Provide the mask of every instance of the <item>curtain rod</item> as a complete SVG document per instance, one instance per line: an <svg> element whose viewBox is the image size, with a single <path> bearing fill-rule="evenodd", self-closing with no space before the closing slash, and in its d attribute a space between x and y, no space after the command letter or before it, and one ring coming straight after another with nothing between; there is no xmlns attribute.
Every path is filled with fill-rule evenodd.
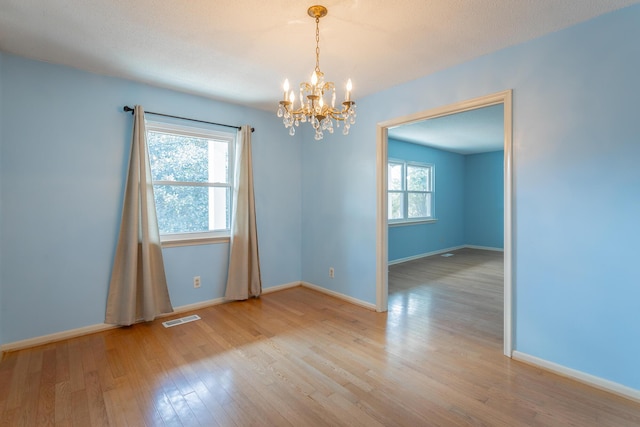
<svg viewBox="0 0 640 427"><path fill-rule="evenodd" d="M145 111L145 114L149 114L178 119L196 122L215 125L226 127L234 128L239 130L242 128L239 126L231 125L212 122L178 116L148 111ZM128 112L134 113L134 109L126 105L123 107L123 111ZM251 127L251 132L255 132L255 128Z"/></svg>

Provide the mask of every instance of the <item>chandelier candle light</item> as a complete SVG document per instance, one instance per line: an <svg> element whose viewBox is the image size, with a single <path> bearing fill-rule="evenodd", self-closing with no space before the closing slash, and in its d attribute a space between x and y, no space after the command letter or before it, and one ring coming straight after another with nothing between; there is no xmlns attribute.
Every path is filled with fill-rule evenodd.
<svg viewBox="0 0 640 427"><path fill-rule="evenodd" d="M327 14L327 7L316 5L308 8L308 14L316 21L316 66L311 78L311 83L306 82L300 83L299 94L300 107L296 108L296 96L293 90L290 91L289 81L286 79L283 86L284 92L283 99L279 104L277 116L283 118L283 123L291 136L295 135L295 128L301 123L309 122L315 131L315 140L322 140L324 130L333 133L335 119L336 127L340 127L340 122L344 122L342 134L347 135L351 125L355 123L355 102L351 100L352 81L349 79L346 85L345 99L342 103L342 110L335 109L336 97L335 86L333 82L324 82L324 74L320 71L319 62L319 20ZM331 96L330 104L324 101L325 93Z"/></svg>

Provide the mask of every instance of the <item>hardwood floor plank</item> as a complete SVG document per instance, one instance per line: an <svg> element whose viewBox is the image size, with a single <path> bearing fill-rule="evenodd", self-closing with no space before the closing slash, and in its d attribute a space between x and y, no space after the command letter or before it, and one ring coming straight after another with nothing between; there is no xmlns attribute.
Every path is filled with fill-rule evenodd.
<svg viewBox="0 0 640 427"><path fill-rule="evenodd" d="M85 372L85 378L87 402L89 415L91 421L90 425L95 426L108 426L109 422L103 395L104 394L101 387L100 380L97 370L92 370L94 371Z"/></svg>
<svg viewBox="0 0 640 427"><path fill-rule="evenodd" d="M37 425L45 427L46 426L55 426L55 394L56 372L57 360L55 348L49 348L43 352L43 356L40 379L37 415Z"/></svg>
<svg viewBox="0 0 640 427"><path fill-rule="evenodd" d="M62 381L55 384L54 408L55 415L54 420L56 425L61 425L66 422L71 423L72 404L71 399L70 386L69 381Z"/></svg>
<svg viewBox="0 0 640 427"><path fill-rule="evenodd" d="M109 421L109 426L120 427L124 427L128 426L124 413L120 408L119 395L118 390L112 389L104 392L103 398L104 398L106 413L107 411L107 417ZM180 425L179 423L175 423L176 426Z"/></svg>
<svg viewBox="0 0 640 427"><path fill-rule="evenodd" d="M12 386L12 378L16 377L20 374L17 373L16 364L18 359L15 354L6 356L0 365L0 414L9 410L10 398L13 390L14 400L18 392Z"/></svg>
<svg viewBox="0 0 640 427"><path fill-rule="evenodd" d="M79 390L83 390L85 386L84 381L84 371L82 367L82 362L81 345L82 337L77 339L73 339L69 341L68 350L68 364L67 368L61 368L69 370L70 384L70 393Z"/></svg>
<svg viewBox="0 0 640 427"><path fill-rule="evenodd" d="M69 361L68 344L65 340L58 345L55 346L56 354L56 375L55 382L58 383L65 382L69 381L70 377Z"/></svg>
<svg viewBox="0 0 640 427"><path fill-rule="evenodd" d="M91 425L91 422L88 405L88 398L84 390L77 390L72 392L71 393L71 401L73 405L71 413L71 417L72 425L76 426Z"/></svg>

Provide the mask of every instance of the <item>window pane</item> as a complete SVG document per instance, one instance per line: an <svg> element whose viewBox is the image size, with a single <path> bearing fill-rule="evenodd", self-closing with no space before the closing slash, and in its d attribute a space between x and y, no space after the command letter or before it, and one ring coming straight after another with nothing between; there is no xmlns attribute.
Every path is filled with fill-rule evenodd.
<svg viewBox="0 0 640 427"><path fill-rule="evenodd" d="M419 218L430 217L432 216L431 207L431 193L408 193L408 218Z"/></svg>
<svg viewBox="0 0 640 427"><path fill-rule="evenodd" d="M394 163L388 163L388 190L394 190L399 191L403 190L403 165Z"/></svg>
<svg viewBox="0 0 640 427"><path fill-rule="evenodd" d="M228 166L229 144L224 141L209 140L209 162L208 166L209 176L209 181L217 183L229 183L229 170Z"/></svg>
<svg viewBox="0 0 640 427"><path fill-rule="evenodd" d="M202 232L229 229L230 188L193 187L165 185L154 185L154 193L160 234Z"/></svg>
<svg viewBox="0 0 640 427"><path fill-rule="evenodd" d="M229 183L228 158L228 143L224 141L219 141L202 138L151 131L147 131L147 137L153 181L215 182L224 183Z"/></svg>
<svg viewBox="0 0 640 427"><path fill-rule="evenodd" d="M430 174L430 168L426 167L415 166L407 165L407 191L431 191Z"/></svg>
<svg viewBox="0 0 640 427"><path fill-rule="evenodd" d="M388 195L388 219L390 220L399 219L403 219L403 215L404 209L403 202L404 200L403 193L393 193L389 192Z"/></svg>
<svg viewBox="0 0 640 427"><path fill-rule="evenodd" d="M209 230L221 230L230 229L230 207L231 209L230 200L230 188L215 187L213 188L209 188Z"/></svg>

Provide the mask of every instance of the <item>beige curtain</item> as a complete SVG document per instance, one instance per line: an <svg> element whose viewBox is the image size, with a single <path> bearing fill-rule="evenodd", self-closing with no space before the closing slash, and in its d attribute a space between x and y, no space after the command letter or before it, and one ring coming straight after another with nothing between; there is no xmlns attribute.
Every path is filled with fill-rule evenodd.
<svg viewBox="0 0 640 427"><path fill-rule="evenodd" d="M233 203L233 215L231 227L231 236L228 275L225 298L232 300L245 300L252 296L257 297L262 293L262 286L260 272L253 179L251 148L251 126L242 126L237 144L235 170L235 185Z"/></svg>
<svg viewBox="0 0 640 427"><path fill-rule="evenodd" d="M129 168L125 191L120 232L112 272L107 302L105 322L110 324L129 325L141 320L150 321L160 314L172 312L165 274L154 200L151 173L146 138L144 111L141 106L135 106L133 134Z"/></svg>

